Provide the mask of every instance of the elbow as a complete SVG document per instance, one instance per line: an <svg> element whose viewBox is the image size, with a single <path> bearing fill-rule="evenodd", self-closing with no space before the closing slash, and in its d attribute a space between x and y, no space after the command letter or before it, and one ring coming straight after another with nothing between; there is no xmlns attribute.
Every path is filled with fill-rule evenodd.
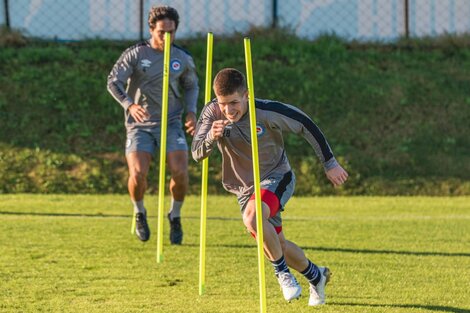
<svg viewBox="0 0 470 313"><path fill-rule="evenodd" d="M115 90L119 90L118 89L114 81L110 78L108 78L107 83L107 91L112 94L113 94Z"/></svg>
<svg viewBox="0 0 470 313"><path fill-rule="evenodd" d="M197 163L199 163L201 160L202 159L194 155L193 156L193 160Z"/></svg>
<svg viewBox="0 0 470 313"><path fill-rule="evenodd" d="M196 151L192 151L192 158L195 160L193 161L199 162L202 158L198 154Z"/></svg>
<svg viewBox="0 0 470 313"><path fill-rule="evenodd" d="M191 154L193 159L197 162L199 162L198 153L197 155L197 150L194 146L194 143L191 147Z"/></svg>
<svg viewBox="0 0 470 313"><path fill-rule="evenodd" d="M202 153L200 149L193 149L192 152L192 156L195 161L199 163L199 162L207 157L207 156L204 155L204 153Z"/></svg>

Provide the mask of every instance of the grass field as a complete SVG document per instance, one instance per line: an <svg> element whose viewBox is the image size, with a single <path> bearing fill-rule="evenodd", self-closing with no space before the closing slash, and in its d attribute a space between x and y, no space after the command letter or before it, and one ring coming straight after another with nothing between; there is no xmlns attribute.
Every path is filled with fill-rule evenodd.
<svg viewBox="0 0 470 313"><path fill-rule="evenodd" d="M188 197L184 210L183 225L185 231L184 246L171 246L168 242L168 225L165 220L164 263L156 264L156 196L147 197L152 236L149 242L143 244L130 234L131 220L130 204L127 195L90 196L86 195L0 195L0 312L259 312L258 279L255 241L243 229L235 198L226 196L210 197L208 210L206 295L198 296L199 240L199 197ZM284 301L270 266L266 262L267 312L470 312L470 197L445 198L431 197L339 197L335 198L295 198L290 201L283 216L286 237L299 244L313 261L320 265L328 265L334 274L327 290L327 305L317 308L307 308L308 292L306 281L296 273L304 289L302 298L289 304Z"/></svg>

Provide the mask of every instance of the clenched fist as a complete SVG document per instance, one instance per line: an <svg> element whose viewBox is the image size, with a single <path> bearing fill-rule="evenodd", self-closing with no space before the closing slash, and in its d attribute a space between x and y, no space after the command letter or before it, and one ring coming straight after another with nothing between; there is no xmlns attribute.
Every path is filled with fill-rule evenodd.
<svg viewBox="0 0 470 313"><path fill-rule="evenodd" d="M231 123L230 122L229 120L217 120L213 122L211 129L211 134L214 139L214 140L218 140L219 138L223 137L224 130L227 125Z"/></svg>

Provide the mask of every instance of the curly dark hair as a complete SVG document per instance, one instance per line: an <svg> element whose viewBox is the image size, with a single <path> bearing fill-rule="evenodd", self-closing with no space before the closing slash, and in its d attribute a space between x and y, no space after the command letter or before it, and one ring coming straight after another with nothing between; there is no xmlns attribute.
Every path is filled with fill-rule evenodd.
<svg viewBox="0 0 470 313"><path fill-rule="evenodd" d="M172 7L168 6L154 6L149 10L148 24L151 30L155 29L157 21L163 20L163 19L167 18L175 22L175 29L179 28L178 27L179 21L179 15L177 11L177 10Z"/></svg>
<svg viewBox="0 0 470 313"><path fill-rule="evenodd" d="M214 79L213 88L217 95L226 96L231 95L236 92L240 94L244 93L247 89L245 76L239 71L233 68L226 68L219 71Z"/></svg>

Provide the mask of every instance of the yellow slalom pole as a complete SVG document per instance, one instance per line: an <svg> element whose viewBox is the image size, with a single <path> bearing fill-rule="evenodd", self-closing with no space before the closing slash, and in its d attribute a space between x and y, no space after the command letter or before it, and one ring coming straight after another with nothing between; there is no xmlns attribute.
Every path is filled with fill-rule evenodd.
<svg viewBox="0 0 470 313"><path fill-rule="evenodd" d="M204 158L202 165L202 173L201 196L200 243L200 257L199 280L199 295L203 295L205 291L205 268L206 260L205 262L206 239L207 199L208 189L207 191L208 181L208 158ZM212 77L212 61L213 39L213 34L209 32L207 35L207 45L206 68L205 93L205 101L206 105L211 99Z"/></svg>
<svg viewBox="0 0 470 313"><path fill-rule="evenodd" d="M134 211L133 215L131 229L131 234L134 234L135 233L136 223L135 218L136 220L136 214Z"/></svg>
<svg viewBox="0 0 470 313"><path fill-rule="evenodd" d="M168 116L168 104L169 82L170 45L171 47L170 38L170 33L166 31L164 38L165 41L164 48L163 83L162 99L161 128L160 153L159 178L158 214L158 227L157 250L157 263L161 263L163 260L163 256L162 252L163 248L163 214L165 195L165 177L166 155L167 128Z"/></svg>
<svg viewBox="0 0 470 313"><path fill-rule="evenodd" d="M264 264L263 233L262 210L261 202L260 183L261 179L259 169L258 144L256 128L256 116L254 92L254 87L252 65L251 49L250 38L244 38L245 55L247 79L249 98L249 106L250 128L252 151L253 170L256 211L257 239L258 256L259 276L260 306L260 312L265 313L266 311L266 294L265 275Z"/></svg>

